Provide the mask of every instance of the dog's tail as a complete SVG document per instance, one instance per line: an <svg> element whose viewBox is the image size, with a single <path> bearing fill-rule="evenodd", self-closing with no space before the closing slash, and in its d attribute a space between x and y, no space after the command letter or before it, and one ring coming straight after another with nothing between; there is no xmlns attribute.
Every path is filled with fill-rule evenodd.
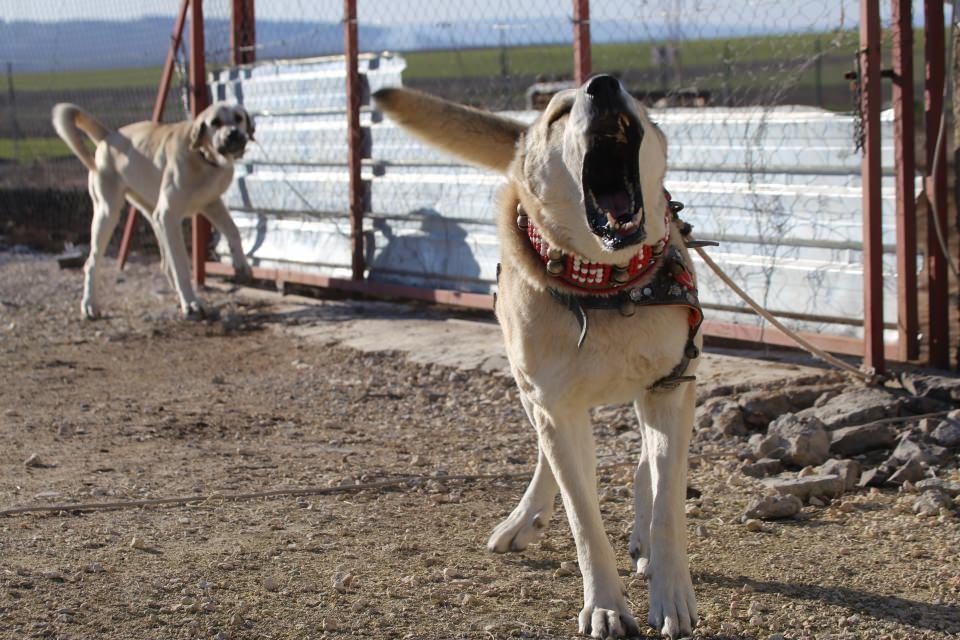
<svg viewBox="0 0 960 640"><path fill-rule="evenodd" d="M431 145L475 164L504 173L515 155L517 143L527 129L527 125L509 118L454 103L419 92L400 88L383 88L372 95L378 107L399 125Z"/></svg>
<svg viewBox="0 0 960 640"><path fill-rule="evenodd" d="M111 132L107 127L91 115L76 105L68 103L60 103L54 106L52 113L52 123L57 133L74 153L89 170L94 171L95 165L94 156L80 136L81 131L97 144Z"/></svg>

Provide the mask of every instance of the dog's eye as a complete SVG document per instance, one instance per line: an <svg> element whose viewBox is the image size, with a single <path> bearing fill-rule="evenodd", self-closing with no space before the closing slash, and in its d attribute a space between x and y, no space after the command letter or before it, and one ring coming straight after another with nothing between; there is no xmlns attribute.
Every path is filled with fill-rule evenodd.
<svg viewBox="0 0 960 640"><path fill-rule="evenodd" d="M215 117L215 118L211 120L211 125L214 127L220 127L222 123L221 119L219 117Z"/></svg>
<svg viewBox="0 0 960 640"><path fill-rule="evenodd" d="M238 122L243 122L244 118L243 114L238 112L235 117Z"/></svg>

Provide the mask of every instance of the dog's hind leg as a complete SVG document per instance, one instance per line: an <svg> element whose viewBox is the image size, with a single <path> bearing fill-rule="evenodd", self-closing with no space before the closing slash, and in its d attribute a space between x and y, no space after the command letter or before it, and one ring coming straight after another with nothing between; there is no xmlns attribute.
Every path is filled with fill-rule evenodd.
<svg viewBox="0 0 960 640"><path fill-rule="evenodd" d="M98 262L103 258L112 235L120 219L124 197L122 188L109 178L95 172L90 172L88 186L93 206L93 217L91 225L90 252L84 266L84 283L81 310L82 317L86 319L95 319L100 316L97 300L97 272Z"/></svg>
<svg viewBox="0 0 960 640"><path fill-rule="evenodd" d="M538 452L538 460L533 477L519 502L510 515L496 526L486 545L491 552L500 553L522 551L533 541L543 535L554 511L554 504L558 490L558 486L548 462L541 448Z"/></svg>
<svg viewBox="0 0 960 640"><path fill-rule="evenodd" d="M640 459L635 471L633 485L635 517L629 543L629 553L632 560L634 570L638 573L645 575L649 560L650 546L650 528L653 496L652 492L649 461L646 450L647 446L647 438L643 436ZM641 421L642 431L642 417L640 405L635 404L637 414Z"/></svg>
<svg viewBox="0 0 960 640"><path fill-rule="evenodd" d="M532 479L518 504L508 517L496 526L488 541L487 546L490 551L497 553L521 551L531 542L543 535L553 513L555 501L559 488L549 464L542 449L538 447L538 458L536 468ZM522 404L529 420L535 426L532 404L527 396L521 391L520 395Z"/></svg>
<svg viewBox="0 0 960 640"><path fill-rule="evenodd" d="M649 581L649 623L670 639L690 634L697 621L696 605L687 556L687 538L685 518L685 504L688 450L692 430L695 401L695 385L687 383L675 390L648 392L639 404L643 424L644 455L648 466L652 496L648 556L649 561L645 571Z"/></svg>
<svg viewBox="0 0 960 640"><path fill-rule="evenodd" d="M556 407L548 411L534 404L531 411L538 432L540 448L553 470L561 491L564 506L575 541L584 587L584 606L578 617L580 632L595 638L620 637L640 634L636 623L629 611L624 588L618 574L615 555L604 530L597 492L595 447L587 407Z"/></svg>
<svg viewBox="0 0 960 640"><path fill-rule="evenodd" d="M218 198L204 207L203 213L223 236L227 241L231 256L232 264L235 270L235 277L238 282L249 282L252 278L252 271L243 251L239 231L222 199Z"/></svg>

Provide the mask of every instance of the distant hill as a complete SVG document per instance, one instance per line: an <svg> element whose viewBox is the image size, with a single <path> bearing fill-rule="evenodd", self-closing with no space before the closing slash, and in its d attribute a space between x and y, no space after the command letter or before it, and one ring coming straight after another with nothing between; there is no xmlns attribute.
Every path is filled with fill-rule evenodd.
<svg viewBox="0 0 960 640"><path fill-rule="evenodd" d="M0 65L11 61L16 73L153 66L160 64L169 45L172 22L169 17L149 17L125 22L101 20L50 22L0 21ZM570 42L572 28L568 17L560 16L501 22L435 22L385 26L359 25L361 51L445 49L549 44ZM343 32L340 23L257 20L258 56L263 58L316 56L340 53L343 47ZM638 23L599 20L590 24L594 42L647 41L671 31L666 25L649 22ZM229 47L229 22L222 19L208 19L205 32L208 61L226 61ZM719 22L711 25L699 24L695 37L704 38L751 34L750 27Z"/></svg>

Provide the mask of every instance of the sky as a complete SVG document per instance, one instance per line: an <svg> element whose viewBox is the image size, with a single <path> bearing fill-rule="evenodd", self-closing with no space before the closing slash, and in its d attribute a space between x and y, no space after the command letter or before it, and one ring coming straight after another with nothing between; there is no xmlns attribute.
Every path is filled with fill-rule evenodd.
<svg viewBox="0 0 960 640"><path fill-rule="evenodd" d="M824 20L835 26L839 20L854 26L858 18L858 0L591 0L591 15L598 20L614 18L627 20L662 19L684 14L694 21L722 20L726 16L743 16L747 6L762 19L777 19L783 27L792 22L799 26ZM375 24L399 24L471 20L504 17L523 20L546 16L563 16L571 13L571 0L358 0L360 19ZM0 19L8 21L30 20L42 22L90 19L124 21L146 16L175 15L179 0L0 0ZM256 0L256 14L264 19L334 21L339 20L342 0ZM229 10L230 0L204 0L205 13L214 17L226 17ZM922 24L922 0L914 0L915 23ZM884 20L889 18L889 2L880 2Z"/></svg>

